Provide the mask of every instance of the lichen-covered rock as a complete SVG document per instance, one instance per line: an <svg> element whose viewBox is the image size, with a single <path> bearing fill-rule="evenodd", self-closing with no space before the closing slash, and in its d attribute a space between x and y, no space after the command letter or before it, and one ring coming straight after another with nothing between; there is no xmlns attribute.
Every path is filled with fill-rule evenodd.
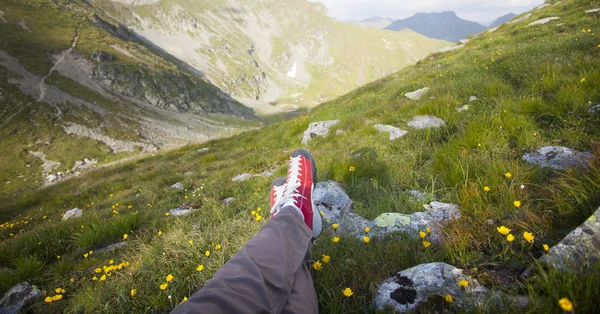
<svg viewBox="0 0 600 314"><path fill-rule="evenodd" d="M81 217L83 213L83 211L78 208L75 208L68 211L63 215L62 219L63 221L67 221L67 220Z"/></svg>
<svg viewBox="0 0 600 314"><path fill-rule="evenodd" d="M548 167L559 170L565 170L573 168L582 168L587 169L591 160L595 157L591 153L585 152L581 152L564 147L558 146L549 146L540 148L537 152L525 154L522 159L532 164L537 164L544 168Z"/></svg>
<svg viewBox="0 0 600 314"><path fill-rule="evenodd" d="M417 129L434 128L439 128L446 125L445 121L437 117L433 116L416 116L418 117L414 117L412 121L408 122L408 125L412 127Z"/></svg>
<svg viewBox="0 0 600 314"><path fill-rule="evenodd" d="M556 245L552 247L546 255L541 258L541 261L548 263L560 269L565 270L585 269L600 261L600 208L598 208L592 216L588 218L585 222L571 232Z"/></svg>
<svg viewBox="0 0 600 314"><path fill-rule="evenodd" d="M0 314L17 314L25 306L29 304L34 302L41 297L42 293L35 285L31 285L28 283L19 283L8 290L4 296L0 300Z"/></svg>
<svg viewBox="0 0 600 314"><path fill-rule="evenodd" d="M412 100L418 100L431 89L427 87L411 92L407 93L404 96Z"/></svg>
<svg viewBox="0 0 600 314"><path fill-rule="evenodd" d="M463 270L447 264L439 262L440 263L433 263L423 264L401 271L394 276L382 282L375 298L375 305L378 310L390 309L402 313L413 311L418 307L427 307L427 303L431 296L436 296L442 300L448 294L452 295L453 305L466 310L471 309L478 301L483 302L485 298L489 293L489 290L483 286L475 279L466 274ZM469 283L466 289L460 287L458 284L460 280L465 280Z"/></svg>
<svg viewBox="0 0 600 314"><path fill-rule="evenodd" d="M377 124L373 126L373 127L380 132L388 132L390 135L388 140L392 141L398 138L402 137L408 133L409 132L405 131L393 126Z"/></svg>
<svg viewBox="0 0 600 314"><path fill-rule="evenodd" d="M323 121L311 123L308 128L303 134L302 143L305 145L313 138L318 136L325 137L329 134L329 129L340 122L340 120L331 120L327 121Z"/></svg>
<svg viewBox="0 0 600 314"><path fill-rule="evenodd" d="M343 188L337 183L333 181L328 181L326 182L318 182L313 192L313 197L315 205L324 213L324 219L339 218L342 212L351 210L353 201L348 196Z"/></svg>
<svg viewBox="0 0 600 314"><path fill-rule="evenodd" d="M170 189L174 189L176 190L183 191L185 189L181 182L178 182L170 186Z"/></svg>

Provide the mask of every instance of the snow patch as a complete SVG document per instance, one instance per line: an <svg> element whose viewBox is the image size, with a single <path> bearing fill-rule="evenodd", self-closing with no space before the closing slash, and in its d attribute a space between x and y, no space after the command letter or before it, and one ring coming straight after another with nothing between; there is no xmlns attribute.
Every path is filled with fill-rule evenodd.
<svg viewBox="0 0 600 314"><path fill-rule="evenodd" d="M297 68L297 64L295 61L294 64L292 67L291 71L287 73L287 76L292 78L296 78Z"/></svg>

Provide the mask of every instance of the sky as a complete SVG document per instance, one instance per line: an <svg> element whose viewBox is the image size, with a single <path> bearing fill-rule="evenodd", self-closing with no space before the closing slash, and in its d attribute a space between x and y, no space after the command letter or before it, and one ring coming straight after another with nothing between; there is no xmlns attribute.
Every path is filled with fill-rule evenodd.
<svg viewBox="0 0 600 314"><path fill-rule="evenodd" d="M459 17L476 22L488 23L503 15L510 13L519 14L523 12L528 11L534 7L544 3L544 0L415 0L309 0L313 2L320 2L326 5L330 16L343 21L356 20L377 16L390 17L394 19L400 19L409 17L419 12L430 12L455 11Z"/></svg>

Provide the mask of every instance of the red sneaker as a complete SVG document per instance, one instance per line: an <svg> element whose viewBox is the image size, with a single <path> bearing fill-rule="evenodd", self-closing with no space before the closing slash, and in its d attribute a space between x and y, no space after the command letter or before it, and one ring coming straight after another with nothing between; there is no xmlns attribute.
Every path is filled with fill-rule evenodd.
<svg viewBox="0 0 600 314"><path fill-rule="evenodd" d="M284 186L286 182L286 178L281 177L277 177L272 183L270 197L270 205L272 210L274 206L274 205L279 202L280 199L284 190Z"/></svg>
<svg viewBox="0 0 600 314"><path fill-rule="evenodd" d="M302 217L307 225L313 232L313 238L317 238L320 234L322 230L322 218L314 202L312 197L317 178L317 170L315 161L311 154L305 149L298 149L291 154L287 180L282 189L280 196L273 204L271 211L272 216L276 215L278 211L287 206L294 207ZM273 200L273 191L271 194Z"/></svg>

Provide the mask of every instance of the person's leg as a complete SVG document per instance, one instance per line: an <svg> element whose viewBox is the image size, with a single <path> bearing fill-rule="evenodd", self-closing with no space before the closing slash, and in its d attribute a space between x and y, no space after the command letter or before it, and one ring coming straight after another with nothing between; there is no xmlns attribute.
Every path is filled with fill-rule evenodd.
<svg viewBox="0 0 600 314"><path fill-rule="evenodd" d="M171 312L176 314L189 313L281 313L285 305L306 304L306 308L312 310L304 313L317 313L316 295L309 269L307 267L305 258L310 256L310 243L312 233L294 208L289 206L282 209L230 260L196 293L187 301ZM297 298L297 302L289 303L290 297Z"/></svg>
<svg viewBox="0 0 600 314"><path fill-rule="evenodd" d="M284 314L294 314L299 313L303 314L318 313L318 300L311 272L311 256L309 251L301 267L296 274L295 277L293 286L287 302L282 312Z"/></svg>

